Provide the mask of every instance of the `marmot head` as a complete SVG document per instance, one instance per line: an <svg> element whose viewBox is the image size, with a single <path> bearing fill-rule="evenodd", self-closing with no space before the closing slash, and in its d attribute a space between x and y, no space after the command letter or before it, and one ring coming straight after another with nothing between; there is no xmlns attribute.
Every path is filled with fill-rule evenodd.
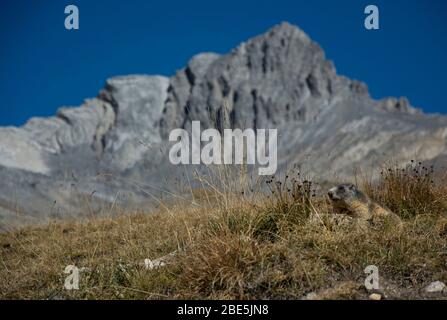
<svg viewBox="0 0 447 320"><path fill-rule="evenodd" d="M362 193L358 190L356 186L352 184L341 184L332 188L328 191L328 195L330 199L334 202L342 202L360 198L362 197Z"/></svg>

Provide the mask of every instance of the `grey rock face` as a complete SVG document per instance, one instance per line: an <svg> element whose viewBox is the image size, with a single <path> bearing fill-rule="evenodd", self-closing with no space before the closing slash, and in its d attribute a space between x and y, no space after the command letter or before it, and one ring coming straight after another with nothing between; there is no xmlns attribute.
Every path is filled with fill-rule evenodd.
<svg viewBox="0 0 447 320"><path fill-rule="evenodd" d="M155 76L156 77L140 76L128 76L115 78L108 80L105 89L100 96L114 106L117 114L115 123L113 127L104 139L104 151L107 155L108 160L114 169L121 171L132 168L143 156L147 149L144 145L139 142L143 141L150 144L157 144L161 142L160 131L159 125L165 101L167 97L167 91L169 84L169 79L165 77Z"/></svg>
<svg viewBox="0 0 447 320"><path fill-rule="evenodd" d="M167 153L169 132L176 128L190 129L191 120L200 120L202 128L278 128L278 153L279 169L284 170L289 165L298 164L317 179L338 180L352 177L355 167L377 168L386 158L404 162L414 159L440 162L444 163L447 158L447 117L436 115L426 115L410 105L406 98L387 98L377 101L371 98L364 83L338 75L332 62L326 60L323 50L300 29L287 23L283 23L262 34L243 43L226 55L203 53L192 58L186 66L171 77L136 75L109 79L97 98L86 100L82 106L75 108L61 108L54 117L30 119L22 128L9 127L0 128L0 222L4 229L11 224L33 223L55 217L78 216L88 211L94 214L115 204L140 207L144 204L157 202L155 198L168 196L176 178L182 179L191 167L184 168L170 164Z"/></svg>

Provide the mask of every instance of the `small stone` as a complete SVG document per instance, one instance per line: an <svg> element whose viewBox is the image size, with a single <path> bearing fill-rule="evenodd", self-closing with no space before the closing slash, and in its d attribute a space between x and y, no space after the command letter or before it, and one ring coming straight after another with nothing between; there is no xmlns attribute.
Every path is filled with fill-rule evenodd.
<svg viewBox="0 0 447 320"><path fill-rule="evenodd" d="M303 299L304 300L319 300L319 299L318 295L314 292L311 292L307 294Z"/></svg>
<svg viewBox="0 0 447 320"><path fill-rule="evenodd" d="M165 267L172 258L176 255L176 251L170 253L169 254L159 258L155 259L156 260L146 259L144 260L144 264L146 269L151 270L163 267Z"/></svg>
<svg viewBox="0 0 447 320"><path fill-rule="evenodd" d="M369 298L371 300L381 300L382 298L382 296L381 295L377 293L374 293L370 295Z"/></svg>
<svg viewBox="0 0 447 320"><path fill-rule="evenodd" d="M446 287L446 286L443 282L439 281L436 281L429 284L429 285L425 287L425 292L430 293L435 293L442 292Z"/></svg>

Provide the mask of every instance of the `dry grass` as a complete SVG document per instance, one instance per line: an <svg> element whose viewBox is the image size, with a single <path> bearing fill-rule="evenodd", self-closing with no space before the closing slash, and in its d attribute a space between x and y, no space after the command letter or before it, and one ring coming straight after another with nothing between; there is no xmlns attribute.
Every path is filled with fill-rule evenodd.
<svg viewBox="0 0 447 320"><path fill-rule="evenodd" d="M403 228L398 231L387 225L369 230L359 230L348 220L338 219L324 196L315 195L313 183L300 178L298 174L280 179L269 179L265 184L269 195L244 187L235 189L223 178L218 186L205 179L201 181L205 191L194 191L197 205L178 204L155 213L127 215L112 219L93 219L85 223L65 222L38 228L27 228L0 235L0 297L26 299L245 299L301 299L311 292L317 292L319 298L332 299L368 298L368 293L363 284L365 278L364 267L373 264L378 266L383 286L382 293L389 298L426 298L421 292L422 287L435 280L447 282L447 228L445 187L435 183L419 183L416 176L408 177L393 169L385 173L377 184L368 183L366 189L371 196L390 207L404 219ZM68 264L87 269L81 272L80 289L69 291L63 288L66 275L62 272ZM164 268L149 270L144 268L144 258L155 259L176 250L178 252L171 263Z"/></svg>
<svg viewBox="0 0 447 320"><path fill-rule="evenodd" d="M380 182L375 184L369 183L364 183L364 189L375 200L385 205L393 211L400 214L404 218L412 217L423 214L436 214L446 208L447 194L447 189L435 183L434 166L425 166L420 162L412 160L409 164L403 167L396 164L392 164L382 169L380 173L381 177Z"/></svg>

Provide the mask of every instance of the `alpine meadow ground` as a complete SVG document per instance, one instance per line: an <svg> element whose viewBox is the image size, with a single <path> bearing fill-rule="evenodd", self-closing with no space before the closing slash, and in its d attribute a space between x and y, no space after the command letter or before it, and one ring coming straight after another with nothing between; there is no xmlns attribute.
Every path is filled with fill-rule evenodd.
<svg viewBox="0 0 447 320"><path fill-rule="evenodd" d="M365 287L365 266L377 265L380 276L380 293L384 299L402 299L447 298L446 294L428 295L422 288L436 280L447 282L447 186L434 176L434 169L412 161L407 167L390 166L383 170L377 181L362 180L357 185L373 199L395 212L403 221L403 227L398 230L387 224L366 229L356 229L349 217L334 214L330 203L324 194L316 192L316 184L295 172L253 183L244 180L244 174L230 175L224 169L215 174L196 177L202 187L191 191L191 201L167 204L154 212L125 213L115 218L94 218L84 221L53 222L44 226L23 228L0 234L0 298L7 299L304 299L367 299L370 293ZM80 269L79 290L65 290L64 283L67 276L64 272L67 265L73 265ZM145 259L156 259L174 252L166 266L152 269L145 268Z"/></svg>

